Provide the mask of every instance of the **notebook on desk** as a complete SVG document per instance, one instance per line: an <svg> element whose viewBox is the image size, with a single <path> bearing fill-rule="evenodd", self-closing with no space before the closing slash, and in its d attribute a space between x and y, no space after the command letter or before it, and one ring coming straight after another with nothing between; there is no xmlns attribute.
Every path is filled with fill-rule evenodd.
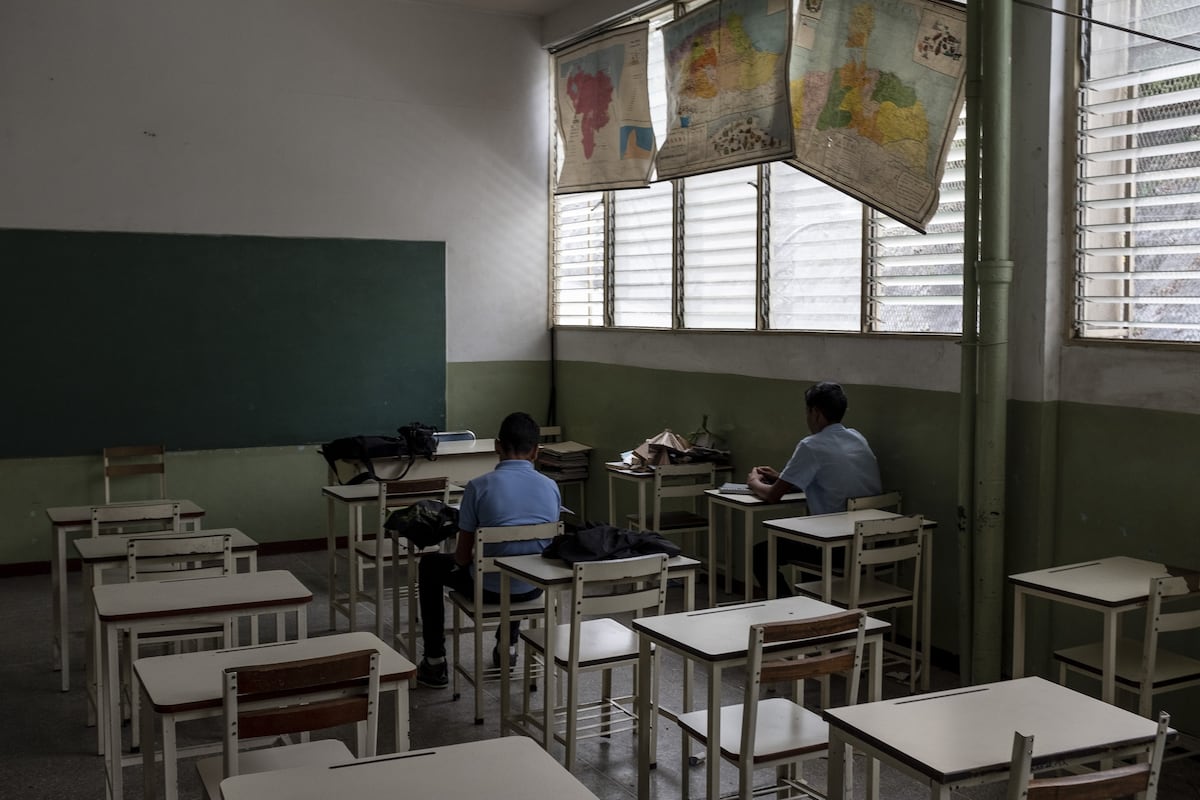
<svg viewBox="0 0 1200 800"><path fill-rule="evenodd" d="M743 483L736 483L726 482L719 487L718 491L723 494L751 495L753 493L747 484Z"/></svg>

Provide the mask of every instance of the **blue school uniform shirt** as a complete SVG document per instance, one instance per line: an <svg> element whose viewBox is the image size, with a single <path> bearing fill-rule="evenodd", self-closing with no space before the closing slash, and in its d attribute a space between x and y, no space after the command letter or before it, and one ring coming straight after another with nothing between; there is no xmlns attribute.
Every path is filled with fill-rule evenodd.
<svg viewBox="0 0 1200 800"><path fill-rule="evenodd" d="M846 511L847 500L852 497L882 494L880 474L876 458L862 434L839 423L835 423L801 440L797 445L791 458L780 475L781 479L805 492L807 497L807 506L810 514L822 514Z"/></svg>
<svg viewBox="0 0 1200 800"><path fill-rule="evenodd" d="M492 471L470 481L465 488L459 511L459 529L473 532L482 527L521 525L558 521L560 515L561 498L558 486L553 480L538 472L530 461L513 459L500 461ZM488 544L483 552L486 557L540 553L549 543L550 539L515 542L500 542ZM484 588L496 593L500 592L500 575L493 573L484 576ZM536 587L514 578L511 582L511 593L518 594L531 591Z"/></svg>

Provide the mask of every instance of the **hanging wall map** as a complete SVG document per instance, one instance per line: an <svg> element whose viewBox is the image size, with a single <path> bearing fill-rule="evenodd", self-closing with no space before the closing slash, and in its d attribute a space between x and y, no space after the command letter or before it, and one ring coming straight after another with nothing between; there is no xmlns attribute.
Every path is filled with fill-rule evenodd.
<svg viewBox="0 0 1200 800"><path fill-rule="evenodd" d="M797 153L792 165L923 232L938 206L938 192L946 156L956 128L963 99L965 60L963 50L966 22L965 8L931 0L800 0L789 70L790 93Z"/></svg>
<svg viewBox="0 0 1200 800"><path fill-rule="evenodd" d="M657 158L657 178L662 180L792 157L794 153L787 84L787 66L791 19L788 0L716 0L663 27L668 99L668 133Z"/></svg>
<svg viewBox="0 0 1200 800"><path fill-rule="evenodd" d="M555 76L559 134L563 143L563 162L556 188L558 194L609 189L641 187L647 186L655 155L655 137L649 110L647 67L648 23L618 29L558 53L555 58Z"/></svg>

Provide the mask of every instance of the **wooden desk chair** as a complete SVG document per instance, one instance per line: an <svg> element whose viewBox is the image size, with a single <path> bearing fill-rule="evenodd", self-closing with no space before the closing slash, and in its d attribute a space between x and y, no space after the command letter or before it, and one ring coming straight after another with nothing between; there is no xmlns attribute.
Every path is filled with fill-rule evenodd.
<svg viewBox="0 0 1200 800"><path fill-rule="evenodd" d="M486 554L487 545L496 543L551 539L563 531L562 522L548 522L538 524L483 528L477 530L473 552L474 568L474 591L470 596L454 591L448 593L453 611L453 633L452 654L453 698L457 700L461 696L459 686L460 676L472 684L474 691L475 724L482 724L484 720L482 712L483 688L484 681L499 681L500 669L508 668L506 654L501 654L499 667L485 668L484 633L499 624L500 604L483 602L483 575L498 572L494 564L494 557ZM532 600L510 603L510 619L536 621L544 616L544 599L539 597ZM470 618L474 658L470 668L463 664L460 641L463 617ZM520 677L531 681L535 676L531 674Z"/></svg>
<svg viewBox="0 0 1200 800"><path fill-rule="evenodd" d="M696 511L697 504L704 496L705 491L716 487L715 474L715 465L710 463L661 465L655 468L653 478L653 499L651 516L644 529L640 525L636 514L627 515L628 527L637 530L648 530L690 538L683 552L697 558L696 537L701 536L703 541L707 541L709 519ZM692 510L664 507L677 499L688 499ZM707 563L707 569L714 569L712 563Z"/></svg>
<svg viewBox="0 0 1200 800"><path fill-rule="evenodd" d="M1104 800L1108 798L1129 797L1144 792L1144 800L1156 799L1166 734L1170 716L1164 712L1159 717L1156 737L1147 762L1088 773L1048 778L1031 778L1031 766L1034 737L1014 733L1012 762L1007 800Z"/></svg>
<svg viewBox="0 0 1200 800"><path fill-rule="evenodd" d="M169 531L178 532L182 530L180 516L180 504L176 502L140 502L124 504L97 506L91 507L91 535L95 537L107 533L149 533Z"/></svg>
<svg viewBox="0 0 1200 800"><path fill-rule="evenodd" d="M329 766L354 761L354 754L338 739L307 741L307 733L357 722L357 750L359 758L375 756L378 725L379 653L370 649L342 654L271 664L226 669L224 673L224 755L203 760L196 765L208 797L214 800L222 798L219 784L226 777L304 766ZM242 752L241 743L254 738L287 736L304 733L305 741L298 744Z"/></svg>
<svg viewBox="0 0 1200 800"><path fill-rule="evenodd" d="M902 493L898 491L894 491L876 495L847 498L847 511L853 511L863 509L877 509L889 511L898 514L902 514Z"/></svg>
<svg viewBox="0 0 1200 800"><path fill-rule="evenodd" d="M350 609L356 609L359 601L373 605L375 610L375 635L383 639L384 567L393 567L393 592L401 592L400 568L405 570L404 595L409 605L409 647L415 645L416 557L422 552L409 549L407 542L401 541L398 547L385 529L385 523L393 511L411 506L421 500L430 499L450 504L450 481L445 477L379 482L378 517L375 537L353 543L350 581ZM374 569L374 591L365 591L365 569ZM398 633L399 619L393 618L393 635ZM413 659L416 651L409 649L408 656ZM351 630L355 629L352 616ZM427 550L434 551L440 548L434 547Z"/></svg>
<svg viewBox="0 0 1200 800"><path fill-rule="evenodd" d="M146 475L158 475L158 490L156 499L166 499L165 478L165 447L160 444L156 445L128 446L105 448L102 451L105 503L113 503L111 487L112 479Z"/></svg>
<svg viewBox="0 0 1200 800"><path fill-rule="evenodd" d="M856 523L847 569L847 576L833 578L829 594L832 604L845 608L858 608L871 613L885 610L907 608L910 612L910 636L908 648L899 648L894 645L884 648L893 652L900 650L902 659L908 663L910 691L915 691L918 672L917 659L917 632L920 618L918 606L921 590L923 541L921 535L923 520L920 515L890 519L861 521ZM824 581L801 582L796 587L801 594L818 599L826 596ZM885 566L892 572L891 580L883 580L875 573L878 566ZM921 663L920 669L928 669L928 664Z"/></svg>
<svg viewBox="0 0 1200 800"><path fill-rule="evenodd" d="M566 704L555 710L560 726L550 735L565 746L565 768L573 770L578 740L636 730L637 686L636 669L639 653L639 636L623 623L611 618L612 614L655 615L663 613L667 584L667 555L657 554L629 559L576 563L573 569L571 620L556 629L554 666L565 673L567 679ZM545 664L545 628L521 631L520 638L526 643L524 669L527 674L532 671L535 653ZM603 671L601 698L580 706L578 685L582 672ZM629 696L613 696L612 669L634 667L633 691ZM529 683L524 682L523 716L531 718ZM554 702L553 698L546 697L544 702ZM620 717L613 723L614 714Z"/></svg>
<svg viewBox="0 0 1200 800"><path fill-rule="evenodd" d="M1116 644L1115 681L1117 688L1138 696L1138 714L1151 718L1154 694L1200 685L1200 660L1162 647L1161 634L1188 632L1177 641L1195 641L1195 631L1200 628L1200 572L1178 575L1164 575L1150 580L1145 632L1141 641L1121 637ZM1100 641L1056 651L1053 659L1059 663L1059 683L1065 685L1068 671L1088 675L1098 680L1102 677L1103 650ZM1186 609L1164 612L1164 604L1167 600L1184 605Z"/></svg>
<svg viewBox="0 0 1200 800"><path fill-rule="evenodd" d="M754 770L774 766L777 796L811 796L812 787L805 783L796 765L803 761L824 756L828 749L828 727L819 714L787 698L788 692L780 691L778 695L760 698L763 684L787 682L793 685L792 697L802 697L802 681L811 678L825 679L832 674L846 674L848 706L855 704L862 663L866 621L864 612L856 609L807 620L763 623L750 626L744 700L741 704L721 707L721 756L739 769L739 797L746 800L769 792L763 787L753 787ZM709 709L680 714L677 721L686 736L707 747ZM853 633L853 639L814 655L811 638ZM688 746L682 746L682 799L688 798Z"/></svg>
<svg viewBox="0 0 1200 800"><path fill-rule="evenodd" d="M127 566L129 582L171 581L229 575L235 571L230 534L213 534L197 533L193 535L174 535L145 538L132 538L127 541ZM226 642L232 643L232 627L228 618L217 615L210 620L193 623L184 628L165 623L149 629L131 630L127 632L122 668L127 683L132 747L136 749L140 744L139 710L140 690L133 677L132 662L139 657L142 647L169 644L174 649L183 643L196 646L206 643L219 648Z"/></svg>

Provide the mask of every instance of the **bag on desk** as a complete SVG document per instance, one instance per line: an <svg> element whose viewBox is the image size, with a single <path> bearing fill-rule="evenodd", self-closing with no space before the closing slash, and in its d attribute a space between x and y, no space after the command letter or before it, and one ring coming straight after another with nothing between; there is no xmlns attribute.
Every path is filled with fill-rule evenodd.
<svg viewBox="0 0 1200 800"><path fill-rule="evenodd" d="M385 529L397 531L416 547L422 549L434 546L454 536L458 530L458 510L439 501L424 498L411 506L392 512L384 523Z"/></svg>
<svg viewBox="0 0 1200 800"><path fill-rule="evenodd" d="M408 446L404 439L385 436L367 436L362 435L337 439L321 446L320 450L334 475L338 474L336 461L359 462L365 471L346 481L346 485L354 485L370 479L378 480L372 462L372 458L398 458L409 454Z"/></svg>
<svg viewBox="0 0 1200 800"><path fill-rule="evenodd" d="M408 425L400 427L398 431L407 448L407 453L413 458L422 456L431 461L435 459L438 443L436 435L437 428L418 422L413 422Z"/></svg>
<svg viewBox="0 0 1200 800"><path fill-rule="evenodd" d="M668 556L680 555L680 546L656 532L621 529L605 524L588 523L575 531L556 536L542 553L543 557L561 559L570 565L579 562L622 559L665 552Z"/></svg>

